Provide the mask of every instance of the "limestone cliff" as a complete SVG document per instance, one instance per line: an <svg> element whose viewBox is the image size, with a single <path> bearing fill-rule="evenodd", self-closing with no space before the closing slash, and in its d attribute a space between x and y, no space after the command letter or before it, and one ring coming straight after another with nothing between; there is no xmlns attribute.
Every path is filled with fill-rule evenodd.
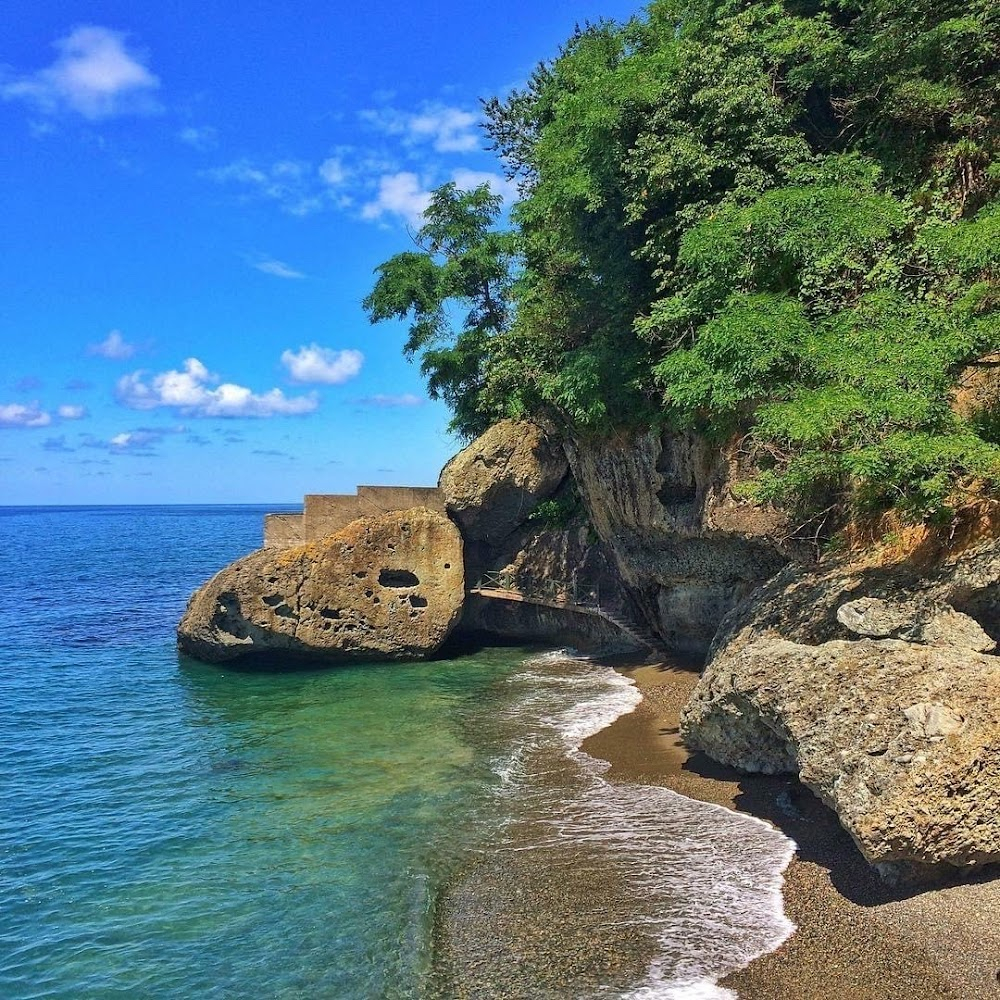
<svg viewBox="0 0 1000 1000"><path fill-rule="evenodd" d="M695 435L649 433L598 440L574 440L567 444L568 461L595 530L609 552L630 596L669 649L705 653L722 618L797 555L795 546L783 539L789 528L775 511L738 499L732 486L748 474L738 456L714 450Z"/></svg>

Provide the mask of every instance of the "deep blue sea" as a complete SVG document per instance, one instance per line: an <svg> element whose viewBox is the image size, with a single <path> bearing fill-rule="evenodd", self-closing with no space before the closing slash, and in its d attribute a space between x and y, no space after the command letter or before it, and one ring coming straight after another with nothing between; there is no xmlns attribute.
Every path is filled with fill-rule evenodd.
<svg viewBox="0 0 1000 1000"><path fill-rule="evenodd" d="M221 566L261 545L262 507L148 507L0 508L0 998L113 998L438 998L451 989L436 973L436 923L445 910L470 951L466 984L495 937L478 931L484 899L473 900L464 919L456 888L497 863L526 881L508 889L531 915L531 884L586 879L591 905L557 913L565 938L599 941L613 920L615 935L642 943L643 965L595 987L593 978L522 985L523 997L715 997L729 995L713 985L720 976L776 945L789 931L780 903L780 874L790 855L791 843L763 824L656 788L611 784L602 778L605 766L579 750L582 740L637 704L639 697L629 679L570 653L508 648L481 651L438 662L260 674L210 666L177 656L173 632L190 593ZM486 979L466 995L493 995Z"/></svg>

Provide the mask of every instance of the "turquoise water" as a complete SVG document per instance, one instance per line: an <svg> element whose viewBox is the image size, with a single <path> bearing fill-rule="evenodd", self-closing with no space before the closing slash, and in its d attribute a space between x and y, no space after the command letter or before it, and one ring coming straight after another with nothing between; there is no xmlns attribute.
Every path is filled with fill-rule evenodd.
<svg viewBox="0 0 1000 1000"><path fill-rule="evenodd" d="M434 976L435 921L454 885L484 860L527 848L539 857L535 872L551 871L584 849L595 876L643 896L627 918L648 937L655 961L626 996L711 995L670 991L679 983L708 983L787 934L774 901L787 842L757 825L745 829L695 803L604 783L599 766L578 751L579 740L637 702L629 681L594 665L512 649L488 650L435 663L254 674L206 666L177 655L172 634L189 592L223 564L259 545L263 508L158 508L0 508L0 632L5 639L0 685L0 998L197 997L366 998L442 996ZM667 885L651 856L676 859L679 850L700 853L704 864L681 863ZM671 934L684 935L704 916L706 946L670 950ZM748 835L762 845L756 887L745 884ZM565 982L524 995L582 997L582 989ZM602 920L598 912L559 915L568 928Z"/></svg>

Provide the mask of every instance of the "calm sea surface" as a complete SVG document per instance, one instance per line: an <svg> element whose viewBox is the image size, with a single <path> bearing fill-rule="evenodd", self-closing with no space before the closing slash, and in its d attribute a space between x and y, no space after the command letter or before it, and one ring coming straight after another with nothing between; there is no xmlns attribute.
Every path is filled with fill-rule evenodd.
<svg viewBox="0 0 1000 1000"><path fill-rule="evenodd" d="M656 789L607 783L601 764L579 751L581 740L635 705L639 697L627 678L566 654L499 648L427 664L350 667L308 672L248 673L199 664L176 654L173 631L191 591L224 564L260 545L262 507L0 508L0 998L37 998L435 998L451 995L549 997L722 997L714 981L787 935L778 890L791 843L760 823ZM496 986L490 948L520 933L551 953L532 960L559 973ZM566 941L581 950L577 966L565 966ZM553 943L532 921L560 927ZM623 940L620 961L601 965Z"/></svg>

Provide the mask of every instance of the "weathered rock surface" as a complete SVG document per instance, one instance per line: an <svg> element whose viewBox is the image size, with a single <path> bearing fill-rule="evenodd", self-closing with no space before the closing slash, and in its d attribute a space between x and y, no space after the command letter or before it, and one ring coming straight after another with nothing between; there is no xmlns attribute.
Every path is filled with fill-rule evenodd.
<svg viewBox="0 0 1000 1000"><path fill-rule="evenodd" d="M965 647L919 645L891 639L834 640L813 646L761 634L746 642L733 642L713 659L681 717L685 741L720 761L748 771L798 773L801 780L837 812L842 823L870 862L965 866L1000 861L1000 660Z"/></svg>
<svg viewBox="0 0 1000 1000"><path fill-rule="evenodd" d="M870 564L847 557L829 558L814 566L791 564L765 583L748 601L733 610L721 623L712 646L712 656L739 638L745 643L750 637L776 633L786 639L811 644L850 637L852 630L837 616L842 606L853 605L845 614L851 622L857 620L858 601L878 601L874 608L892 611L894 623L912 641L954 643L981 649L988 648L980 630L993 641L1000 640L1000 542L990 540L959 553L924 562L905 561L890 565Z"/></svg>
<svg viewBox="0 0 1000 1000"><path fill-rule="evenodd" d="M539 502L551 496L563 481L568 470L567 460L560 444L534 423L505 420L494 425L446 464L440 476L439 487L444 494L446 509L459 525L466 541L498 544L527 519Z"/></svg>
<svg viewBox="0 0 1000 1000"><path fill-rule="evenodd" d="M980 652L991 652L997 645L974 619L945 604L925 600L889 601L873 598L861 598L839 606L836 614L837 620L850 631L860 636L872 638L897 638L916 643L971 649Z"/></svg>
<svg viewBox="0 0 1000 1000"><path fill-rule="evenodd" d="M636 436L568 442L570 466L596 532L610 553L632 600L669 648L704 654L724 616L797 555L805 556L784 540L789 527L777 512L738 498L732 487L752 473L735 454L722 453L694 435L649 432Z"/></svg>
<svg viewBox="0 0 1000 1000"><path fill-rule="evenodd" d="M225 568L195 593L177 630L180 649L209 663L275 654L333 660L424 658L439 648L459 619L464 597L462 538L451 520L430 510L418 508L358 520L325 539L282 550L259 550Z"/></svg>

